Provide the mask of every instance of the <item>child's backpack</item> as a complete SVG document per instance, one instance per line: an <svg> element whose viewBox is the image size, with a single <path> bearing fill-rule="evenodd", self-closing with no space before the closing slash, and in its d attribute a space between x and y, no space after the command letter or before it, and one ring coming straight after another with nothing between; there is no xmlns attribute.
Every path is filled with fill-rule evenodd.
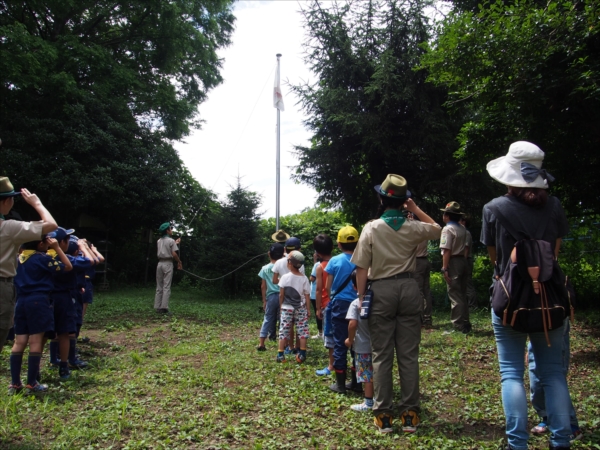
<svg viewBox="0 0 600 450"><path fill-rule="evenodd" d="M568 289L570 285L555 258L552 243L539 239L531 239L515 229L495 205L490 205L491 210L506 230L516 241L508 264L501 275L496 275L496 281L492 294L492 307L495 314L503 320L503 325L509 325L517 331L530 333L537 332L544 332L549 346L548 331L561 326L568 315L573 319L574 311L574 292ZM534 237L542 237L551 208L548 208L548 216L537 225L537 230L530 233Z"/></svg>
<svg viewBox="0 0 600 450"><path fill-rule="evenodd" d="M549 346L548 331L561 326L568 315L573 316L573 307L566 285L566 278L554 256L552 246L548 241L530 239L521 240L516 243L511 256L511 260L502 276L497 278L496 284L492 296L492 307L496 315L503 319L503 325L510 324L513 329L522 332L544 332Z"/></svg>

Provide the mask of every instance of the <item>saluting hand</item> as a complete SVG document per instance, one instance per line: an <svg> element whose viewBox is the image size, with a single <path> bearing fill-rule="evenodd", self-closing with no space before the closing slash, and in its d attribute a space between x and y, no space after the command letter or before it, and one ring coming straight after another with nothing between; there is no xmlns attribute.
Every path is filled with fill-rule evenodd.
<svg viewBox="0 0 600 450"><path fill-rule="evenodd" d="M37 195L35 194L30 193L27 188L22 188L21 191L22 198L29 204L32 206L41 205L41 202Z"/></svg>

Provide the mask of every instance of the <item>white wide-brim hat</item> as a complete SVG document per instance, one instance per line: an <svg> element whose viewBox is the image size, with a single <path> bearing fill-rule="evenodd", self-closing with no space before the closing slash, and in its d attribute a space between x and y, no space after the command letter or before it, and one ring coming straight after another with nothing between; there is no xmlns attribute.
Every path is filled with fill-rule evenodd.
<svg viewBox="0 0 600 450"><path fill-rule="evenodd" d="M527 188L536 188L549 189L548 181L554 181L553 177L541 168L545 154L538 146L526 141L517 141L510 145L509 150L507 155L493 160L488 163L486 168L491 177L502 184L509 186Z"/></svg>

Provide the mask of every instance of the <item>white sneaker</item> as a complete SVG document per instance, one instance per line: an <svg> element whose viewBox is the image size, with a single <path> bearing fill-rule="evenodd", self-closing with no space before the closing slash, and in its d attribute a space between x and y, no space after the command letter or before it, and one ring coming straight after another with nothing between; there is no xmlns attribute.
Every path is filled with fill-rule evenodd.
<svg viewBox="0 0 600 450"><path fill-rule="evenodd" d="M317 333L316 335L312 336L311 335L311 339L323 339L323 337L322 333Z"/></svg>

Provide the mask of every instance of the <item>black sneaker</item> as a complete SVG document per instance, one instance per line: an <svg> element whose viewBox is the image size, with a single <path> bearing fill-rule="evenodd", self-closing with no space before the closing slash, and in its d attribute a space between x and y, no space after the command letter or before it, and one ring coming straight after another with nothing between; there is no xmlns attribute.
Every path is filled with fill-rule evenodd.
<svg viewBox="0 0 600 450"><path fill-rule="evenodd" d="M257 349L257 351L262 352L267 350L265 346L258 346Z"/></svg>

